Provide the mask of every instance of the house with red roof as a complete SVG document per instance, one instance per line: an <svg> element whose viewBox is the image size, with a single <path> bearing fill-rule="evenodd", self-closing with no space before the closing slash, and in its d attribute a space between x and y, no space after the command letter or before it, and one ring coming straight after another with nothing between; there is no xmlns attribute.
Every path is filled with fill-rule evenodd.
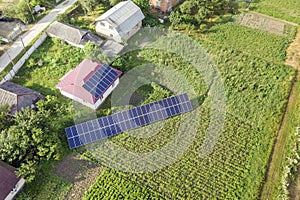
<svg viewBox="0 0 300 200"><path fill-rule="evenodd" d="M25 183L25 180L21 178L18 177L14 174L15 168L0 160L0 199L6 200L10 200L14 199L17 194L21 191Z"/></svg>
<svg viewBox="0 0 300 200"><path fill-rule="evenodd" d="M112 92L116 87L119 83L119 78L122 72L109 66L93 60L84 59L76 68L68 72L65 76L61 78L59 83L55 86L60 90L61 94L73 100L91 108L96 110ZM114 76L110 75L113 74Z"/></svg>

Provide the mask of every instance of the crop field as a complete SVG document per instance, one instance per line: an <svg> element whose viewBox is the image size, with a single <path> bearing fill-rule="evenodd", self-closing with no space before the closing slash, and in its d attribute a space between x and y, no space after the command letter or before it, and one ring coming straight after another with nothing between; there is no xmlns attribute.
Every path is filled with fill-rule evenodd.
<svg viewBox="0 0 300 200"><path fill-rule="evenodd" d="M207 40L213 43L230 49L239 51L244 53L244 54L253 56L272 62L281 62L285 60L285 51L288 46L290 42L291 35L294 35L294 31L290 33L289 37L282 36L270 34L260 30L252 29L248 28L232 22L233 23L220 24L215 26L211 28L208 34L201 36L200 40Z"/></svg>
<svg viewBox="0 0 300 200"><path fill-rule="evenodd" d="M260 1L255 1L250 5L251 10L254 10L259 12L265 14L278 18L282 19L299 24L300 24L300 1L296 0L258 0Z"/></svg>
<svg viewBox="0 0 300 200"><path fill-rule="evenodd" d="M204 157L199 157L200 148L205 138L206 131L210 122L210 97L205 95L207 89L199 73L185 60L175 54L152 49L146 49L121 56L111 65L124 72L146 62L152 62L169 66L184 76L195 91L194 97L203 97L200 106L194 110L199 114L199 118L193 119L193 124L198 124L199 128L194 130L195 138L188 149L177 161L166 167L153 172L141 173L120 172L106 166L95 183L85 194L85 199L111 199L115 197L121 199L137 199L141 198L156 199L248 199L246 200L257 199L263 182L270 153L279 125L295 71L290 67L283 65L285 57L285 49L290 41L289 37L280 36L249 28L233 23L229 23L221 25L217 25L209 32L203 36L196 33L190 33L206 49L213 59L223 79L227 98L227 110L226 119L223 131L212 152ZM18 73L14 81L23 85L34 89L46 95L61 95L54 87L62 76L77 65L86 56L84 50L75 48L57 40L47 39L30 58ZM179 127L181 116L176 116L165 121L162 127L156 123L142 129L146 130L157 130L157 134L148 138L140 138L132 137L134 130L126 132L109 140L117 145L133 152L151 152L161 148L173 139ZM145 103L161 99L170 96L174 92L157 85L151 85L152 88L146 87L138 94L145 97L141 103ZM101 113L111 113L111 108L103 106ZM41 60L43 64L41 67L37 63Z"/></svg>
<svg viewBox="0 0 300 200"><path fill-rule="evenodd" d="M199 158L200 147L203 142L210 119L210 106L207 99L197 110L199 118L192 122L200 125L196 133L196 138L181 158L174 163L164 168L154 172L140 173L118 172L109 168L105 176L113 177L112 183L117 179L116 184L111 185L111 181L106 182L100 176L98 180L85 195L86 199L110 199L106 194L117 188L118 194L121 188L124 199L131 197L126 195L134 191L121 187L117 184L126 180L137 185L134 193L138 195L142 185L147 194L151 191L153 195L161 194L160 199L258 199L272 147L279 125L295 71L290 67L283 65L285 54L285 50L290 40L286 37L279 36L231 23L213 27L211 32L203 36L192 34L211 55L222 76L225 86L227 98L227 110L225 127L213 151L204 158ZM133 138L131 132L121 134L111 139L116 145L133 152L151 152L162 147L173 139L180 123L180 117L174 117L165 121L164 127L155 136L145 139ZM148 61L171 66L182 73L196 89L198 97L204 94L206 89L201 82L199 74L195 73L189 74L190 66L181 58L170 53L147 49L139 52L139 56ZM148 95L154 97L155 89ZM157 100L161 98L157 96Z"/></svg>
<svg viewBox="0 0 300 200"><path fill-rule="evenodd" d="M295 30L295 28L293 25L280 21L282 20L271 19L270 17L266 17L262 15L254 13L240 13L239 15L235 16L236 22L247 27L254 28L260 30L267 31L265 32L271 33L282 36L289 36L290 32Z"/></svg>

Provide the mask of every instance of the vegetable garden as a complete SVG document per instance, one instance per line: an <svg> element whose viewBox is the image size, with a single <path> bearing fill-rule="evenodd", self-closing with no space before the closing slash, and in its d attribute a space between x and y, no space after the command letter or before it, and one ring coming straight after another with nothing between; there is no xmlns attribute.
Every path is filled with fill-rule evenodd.
<svg viewBox="0 0 300 200"><path fill-rule="evenodd" d="M202 104L196 109L200 117L193 122L199 124L199 129L195 131L196 137L192 144L182 157L170 166L153 172L141 173L128 173L116 171L107 166L96 182L86 193L85 199L110 199L114 198L125 199L200 199L257 199L261 188L272 147L295 71L283 64L285 57L285 49L290 41L290 37L279 36L241 26L233 23L215 25L207 34L203 35L194 32L190 33L211 55L223 78L227 97L227 110L225 126L222 134L212 152L205 157L199 159L199 149L205 137L206 130L210 121L210 99L204 94L207 92L200 74L195 71L184 59L171 53L150 49L144 49L138 52L132 52L118 58L112 65L124 72L144 62L152 62L166 65L179 71L188 81L194 89L197 97L204 97ZM87 54L84 49L77 49L55 39L47 39L25 64L14 81L45 94L55 95L65 100L54 87L65 73L76 66ZM111 139L112 142L133 152L146 152L158 149L173 139L180 124L180 115L165 121L164 126L155 136L145 139L131 137L128 131ZM172 92L157 85L151 85L151 90L147 87L141 94L147 96L142 103L158 100L172 94ZM103 113L111 113L110 107L106 106L99 110ZM39 60L43 62L42 66L36 65ZM150 130L158 124L149 125Z"/></svg>

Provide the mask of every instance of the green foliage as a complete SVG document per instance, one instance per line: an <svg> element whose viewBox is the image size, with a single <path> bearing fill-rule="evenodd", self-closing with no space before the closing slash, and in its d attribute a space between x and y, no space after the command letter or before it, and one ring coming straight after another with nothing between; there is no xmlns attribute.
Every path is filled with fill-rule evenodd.
<svg viewBox="0 0 300 200"><path fill-rule="evenodd" d="M98 181L92 186L85 196L87 198L97 197L104 198L103 194L108 193L107 198L113 195L110 191L129 181L137 187L141 185L146 186L149 191L161 194L161 199L258 199L260 188L265 176L266 169L274 140L283 111L295 71L282 64L284 60L282 53L288 41L286 37L280 37L229 23L225 25L216 26L213 31L204 36L196 33L192 34L208 52L222 76L226 90L227 102L227 111L225 127L213 151L207 156L199 159L199 151L206 133L209 122L210 110L205 105L198 108L199 118L192 122L200 125L196 131L196 138L191 146L179 160L165 168L154 172L140 173L121 173L110 169L108 177L118 177L116 181L103 181L100 176ZM115 144L132 152L150 152L159 149L173 139L180 123L176 117L165 121L163 126L154 137L143 139L131 137L131 134L123 133L111 139ZM206 88L199 73L188 63L178 55L153 49L143 49L138 54L145 61L168 66L174 68L186 77L198 96L205 92ZM152 87L151 93L144 102L153 101L163 97L158 95L163 93L160 87ZM122 56L116 63L121 66L126 66L127 59ZM121 191L125 194L124 199L130 198L129 192L122 187ZM148 130L154 130L155 123L144 129ZM281 53L274 53L274 49L280 49ZM225 34L227 40L222 40ZM243 35L249 37L248 41ZM135 56L132 60L138 60ZM268 53L273 53L271 57Z"/></svg>
<svg viewBox="0 0 300 200"><path fill-rule="evenodd" d="M14 79L14 82L25 86L33 89L42 93L46 95L60 95L60 93L55 87L58 83L60 78L64 76L67 72L74 68L85 58L85 54L83 49L77 48L67 44L63 41L58 39L47 38L45 42L35 51L25 63L23 67L19 71L16 75L20 77ZM42 66L38 66L38 61L42 61Z"/></svg>
<svg viewBox="0 0 300 200"><path fill-rule="evenodd" d="M154 193L148 190L146 186L136 184L129 179L125 180L122 174L112 170L104 170L96 181L92 186L86 193L83 199L85 200L92 199L103 199L101 200L117 199L162 199L161 195L158 193Z"/></svg>
<svg viewBox="0 0 300 200"><path fill-rule="evenodd" d="M17 169L17 174L20 176L25 178L29 183L33 180L37 172L36 171L37 166L41 160L57 160L61 157L63 150L62 138L60 134L62 133L66 125L70 125L70 118L68 118L66 105L61 103L57 98L49 96L47 100L38 102L37 106L38 112L31 110L29 107L24 109L20 112L16 113L14 120L14 124L1 132L0 137L0 158L14 165Z"/></svg>
<svg viewBox="0 0 300 200"><path fill-rule="evenodd" d="M284 36L274 35L267 33L263 31L253 29L242 26L235 23L228 23L224 24L218 24L214 26L210 29L209 33L203 36L205 39L218 46L223 46L243 52L245 54L249 54L273 62L281 62L285 60L286 56L285 51L289 44L290 40Z"/></svg>
<svg viewBox="0 0 300 200"><path fill-rule="evenodd" d="M250 9L269 15L274 17L283 19L292 22L296 22L294 23L300 24L300 1L298 0L261 0L259 1L255 1L250 5Z"/></svg>
<svg viewBox="0 0 300 200"><path fill-rule="evenodd" d="M150 5L148 1L142 0L132 0L135 4L141 8L143 12L147 12L150 11Z"/></svg>
<svg viewBox="0 0 300 200"><path fill-rule="evenodd" d="M185 0L179 7L176 11L171 13L170 16L170 20L172 27L176 28L180 28L178 26L182 24L193 24L197 26L204 23L207 19L214 17L216 15L222 15L226 13L234 13L237 8L237 4L229 0L210 0L206 1L202 0Z"/></svg>
<svg viewBox="0 0 300 200"><path fill-rule="evenodd" d="M9 109L9 105L7 104L5 104L0 106L0 132L13 124L13 120L8 116Z"/></svg>
<svg viewBox="0 0 300 200"><path fill-rule="evenodd" d="M20 0L16 6L13 6L7 7L3 9L3 15L9 17L13 18L17 18L21 20L22 21L27 24L31 22L32 22L33 19L31 13L29 6L26 1L27 0Z"/></svg>
<svg viewBox="0 0 300 200"><path fill-rule="evenodd" d="M40 199L63 200L72 186L72 183L54 174L42 174L30 185L26 184L24 190L17 196L17 200L29 200Z"/></svg>
<svg viewBox="0 0 300 200"><path fill-rule="evenodd" d="M85 13L89 13L92 12L97 3L98 3L97 0L80 0L78 1L79 3L82 7L85 12Z"/></svg>

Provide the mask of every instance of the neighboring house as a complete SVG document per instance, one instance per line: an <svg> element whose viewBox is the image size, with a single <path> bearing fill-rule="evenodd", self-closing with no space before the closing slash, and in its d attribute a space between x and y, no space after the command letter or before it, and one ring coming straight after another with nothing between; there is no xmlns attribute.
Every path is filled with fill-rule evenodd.
<svg viewBox="0 0 300 200"><path fill-rule="evenodd" d="M149 0L151 6L154 8L161 10L163 12L171 12L173 7L179 4L180 0Z"/></svg>
<svg viewBox="0 0 300 200"><path fill-rule="evenodd" d="M20 191L23 187L25 183L25 180L21 178L18 178L14 173L15 169L11 166L7 164L2 161L0 161L0 199L7 200L11 200L15 198L15 197Z"/></svg>
<svg viewBox="0 0 300 200"><path fill-rule="evenodd" d="M10 108L9 114L13 116L16 112L21 110L21 109L29 106L34 107L35 103L39 100L43 98L44 98L41 94L28 88L19 85L12 82L4 82L4 83L0 85L0 105L8 104Z"/></svg>
<svg viewBox="0 0 300 200"><path fill-rule="evenodd" d="M84 88L84 84L88 82L93 75L97 72L99 72L101 67L103 67L103 64L91 60L85 59L74 69L68 72L65 76L61 78L59 84L55 87L60 90L61 94L65 96L91 108L96 110L116 87L119 83L119 76L123 73L116 69L109 67L108 68L118 75L111 80L107 73L102 74L101 79L94 81L95 87L102 87L102 92L98 94L99 97L97 98L93 95L88 90Z"/></svg>
<svg viewBox="0 0 300 200"><path fill-rule="evenodd" d="M0 21L0 39L7 43L11 42L20 34L24 31L26 27L24 23L19 20L16 20L12 21Z"/></svg>
<svg viewBox="0 0 300 200"><path fill-rule="evenodd" d="M112 39L118 42L123 42L128 40L132 36L141 28L142 24L142 20L145 18L140 8L135 4L131 1L124 1L119 3L110 9L98 18L95 21L96 28L96 32L101 35L110 39Z"/></svg>
<svg viewBox="0 0 300 200"><path fill-rule="evenodd" d="M76 27L72 25L55 21L47 28L46 32L49 37L55 37L65 41L70 44L77 47L82 48L83 48L85 44L89 41L95 44L100 46L102 43L104 41L97 36L91 33L90 31Z"/></svg>

